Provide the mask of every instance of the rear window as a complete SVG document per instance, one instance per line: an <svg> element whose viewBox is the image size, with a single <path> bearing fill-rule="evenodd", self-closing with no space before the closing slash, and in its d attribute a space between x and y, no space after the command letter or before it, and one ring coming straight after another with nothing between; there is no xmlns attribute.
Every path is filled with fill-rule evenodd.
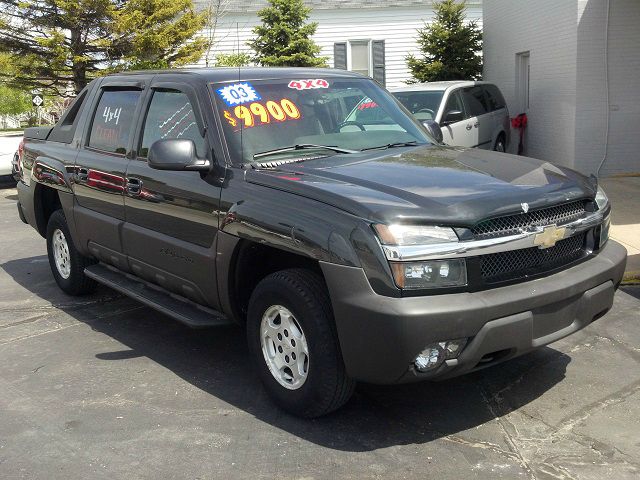
<svg viewBox="0 0 640 480"><path fill-rule="evenodd" d="M480 85L463 89L463 98L470 116L477 116L485 114L489 111L483 89Z"/></svg>
<svg viewBox="0 0 640 480"><path fill-rule="evenodd" d="M422 121L435 119L437 113L445 91L420 91L418 92L397 92L392 94L419 120Z"/></svg>
<svg viewBox="0 0 640 480"><path fill-rule="evenodd" d="M484 87L487 95L488 103L490 110L494 111L506 107L506 103L499 89L494 85L485 85Z"/></svg>
<svg viewBox="0 0 640 480"><path fill-rule="evenodd" d="M133 123L136 106L141 94L140 90L105 90L102 94L93 118L88 146L103 151L120 154L126 154Z"/></svg>

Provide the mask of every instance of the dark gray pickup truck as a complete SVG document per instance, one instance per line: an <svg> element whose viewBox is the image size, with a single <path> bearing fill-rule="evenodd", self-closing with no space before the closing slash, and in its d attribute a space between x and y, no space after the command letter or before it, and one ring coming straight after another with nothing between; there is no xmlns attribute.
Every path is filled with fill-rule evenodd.
<svg viewBox="0 0 640 480"><path fill-rule="evenodd" d="M196 69L143 72L108 76L89 83L55 127L28 129L19 166L19 216L46 238L51 269L58 285L71 296L89 293L100 282L191 326L206 327L235 322L246 327L250 354L269 394L279 406L295 414L312 418L337 409L349 399L356 381L384 384L447 378L496 364L566 336L588 325L610 309L626 263L626 250L608 238L611 205L593 177L537 160L481 150L446 147L437 143L392 96L369 79L346 72L317 69Z"/></svg>

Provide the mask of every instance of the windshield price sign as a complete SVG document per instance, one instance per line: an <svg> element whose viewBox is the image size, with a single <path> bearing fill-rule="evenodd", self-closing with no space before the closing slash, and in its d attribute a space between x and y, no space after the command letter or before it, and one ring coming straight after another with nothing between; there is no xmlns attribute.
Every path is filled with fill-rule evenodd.
<svg viewBox="0 0 640 480"><path fill-rule="evenodd" d="M254 102L247 106L237 106L232 111L224 110L224 116L232 127L236 127L239 121L243 122L243 127L248 128L258 125L269 124L272 120L280 122L288 120L296 120L301 117L301 113L298 107L290 100L285 98L279 101L270 100L265 103L258 102Z"/></svg>

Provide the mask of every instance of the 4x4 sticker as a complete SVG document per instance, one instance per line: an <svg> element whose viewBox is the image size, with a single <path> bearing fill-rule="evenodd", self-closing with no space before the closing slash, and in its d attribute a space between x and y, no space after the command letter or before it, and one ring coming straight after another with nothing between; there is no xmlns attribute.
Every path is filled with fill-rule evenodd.
<svg viewBox="0 0 640 480"><path fill-rule="evenodd" d="M226 86L218 89L217 92L228 106L233 106L262 99L261 97L249 82L245 82Z"/></svg>
<svg viewBox="0 0 640 480"><path fill-rule="evenodd" d="M232 127L236 127L241 120L245 129L259 125L269 124L273 120L279 122L283 122L287 120L296 120L301 118L301 112L295 103L285 98L279 101L270 100L265 103L258 102L254 102L247 106L241 105L235 107L232 111L225 110L223 114L227 121ZM260 123L256 123L258 119Z"/></svg>
<svg viewBox="0 0 640 480"><path fill-rule="evenodd" d="M305 80L295 80L291 81L288 85L289 88L300 90L312 89L325 88L329 88L329 84L326 80L322 79L309 79Z"/></svg>

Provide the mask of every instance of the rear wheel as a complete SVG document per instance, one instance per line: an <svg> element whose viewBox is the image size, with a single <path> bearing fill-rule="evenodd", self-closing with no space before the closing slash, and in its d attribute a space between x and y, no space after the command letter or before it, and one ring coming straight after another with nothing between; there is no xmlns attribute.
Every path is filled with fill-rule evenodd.
<svg viewBox="0 0 640 480"><path fill-rule="evenodd" d="M506 152L506 143L505 138L503 134L500 134L498 137L494 146L494 151L502 152Z"/></svg>
<svg viewBox="0 0 640 480"><path fill-rule="evenodd" d="M329 297L322 279L313 272L301 269L289 269L269 275L258 284L251 297L248 310L247 333L250 351L262 381L275 403L288 412L303 417L317 417L337 409L347 402L353 392L355 382L346 375L337 337Z"/></svg>
<svg viewBox="0 0 640 480"><path fill-rule="evenodd" d="M96 288L96 283L85 275L84 268L96 262L80 254L73 243L63 211L61 209L54 212L49 219L46 234L48 258L53 275L59 287L66 293L72 295L81 295L90 293Z"/></svg>

